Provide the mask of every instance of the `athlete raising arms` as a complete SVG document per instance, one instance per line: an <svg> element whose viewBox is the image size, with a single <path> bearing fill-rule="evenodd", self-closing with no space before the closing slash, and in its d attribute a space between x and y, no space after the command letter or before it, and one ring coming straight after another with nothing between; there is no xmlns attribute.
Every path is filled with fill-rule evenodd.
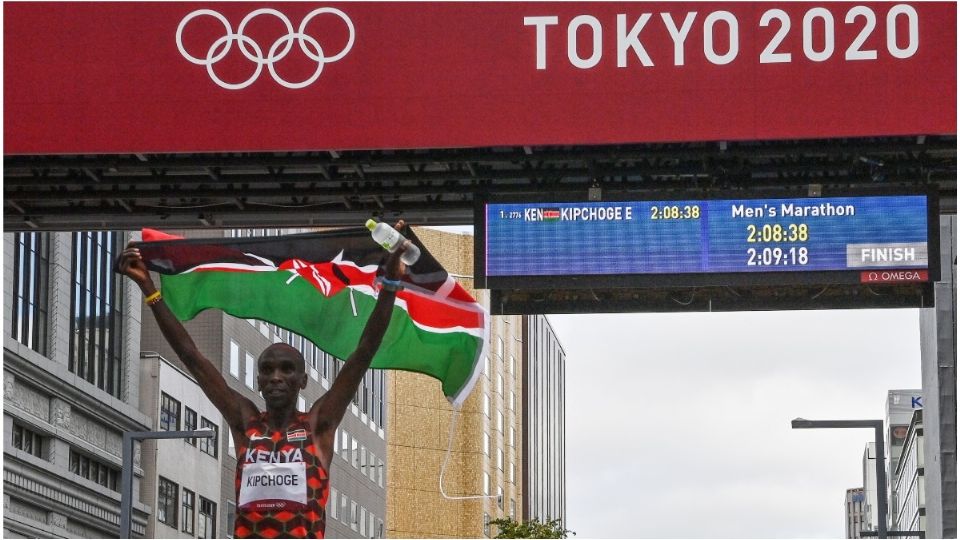
<svg viewBox="0 0 960 540"><path fill-rule="evenodd" d="M308 385L304 358L298 350L286 344L272 344L263 351L257 361L257 384L267 407L263 412L250 400L228 386L219 369L201 353L184 327L164 303L137 248L128 246L121 255L119 270L135 282L144 294L164 337L229 424L238 452L236 477L237 515L234 526L236 538L323 538L325 530L325 508L329 493L329 469L333 454L335 433L388 328L397 289L385 283L360 338L357 348L349 357L329 390L312 404L308 412L300 413L296 408L299 391ZM399 257L406 247L401 247L389 255L386 264L386 279L397 281L405 270ZM396 228L405 226L400 220Z"/></svg>

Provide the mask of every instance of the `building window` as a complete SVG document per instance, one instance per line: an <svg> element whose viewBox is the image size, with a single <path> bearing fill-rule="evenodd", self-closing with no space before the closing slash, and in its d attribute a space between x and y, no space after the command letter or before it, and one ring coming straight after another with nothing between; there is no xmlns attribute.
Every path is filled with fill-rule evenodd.
<svg viewBox="0 0 960 540"><path fill-rule="evenodd" d="M498 447L497 450L497 465L498 469L503 470L504 466L504 454L502 449Z"/></svg>
<svg viewBox="0 0 960 540"><path fill-rule="evenodd" d="M502 375L503 374L498 373L497 376L497 388L498 392L501 396L504 395L504 379Z"/></svg>
<svg viewBox="0 0 960 540"><path fill-rule="evenodd" d="M483 373L488 376L489 376L490 370L490 365L489 356L484 356L484 364Z"/></svg>
<svg viewBox="0 0 960 540"><path fill-rule="evenodd" d="M197 413L188 407L184 407L184 424L183 429L186 431L193 431L197 430ZM197 438L190 438L185 440L190 445L197 446Z"/></svg>
<svg viewBox="0 0 960 540"><path fill-rule="evenodd" d="M14 448L24 451L39 458L43 458L43 437L31 430L15 422L13 428L13 444Z"/></svg>
<svg viewBox="0 0 960 540"><path fill-rule="evenodd" d="M109 231L73 233L73 256L71 272L74 277L71 298L71 326L68 369L79 377L116 397L120 396L120 376L122 361L122 341L121 328L122 316L120 296L121 286L119 275L112 272L112 265L122 248L120 234Z"/></svg>
<svg viewBox="0 0 960 540"><path fill-rule="evenodd" d="M514 499L510 499L510 517L512 520L516 520L516 503Z"/></svg>
<svg viewBox="0 0 960 540"><path fill-rule="evenodd" d="M349 461L350 443L351 436L345 429L341 438L341 457L345 460Z"/></svg>
<svg viewBox="0 0 960 540"><path fill-rule="evenodd" d="M487 472L483 472L483 495L490 495L490 476Z"/></svg>
<svg viewBox="0 0 960 540"><path fill-rule="evenodd" d="M359 534L362 538L366 536L366 529L367 513L364 507L360 506L360 513L358 522L359 528Z"/></svg>
<svg viewBox="0 0 960 540"><path fill-rule="evenodd" d="M191 490L184 488L182 492L181 512L182 516L182 532L184 532L192 535L195 531L195 517L194 513L195 507L195 494Z"/></svg>
<svg viewBox="0 0 960 540"><path fill-rule="evenodd" d="M157 520L170 526L176 528L177 522L178 485L162 477L159 477L159 482L157 502Z"/></svg>
<svg viewBox="0 0 960 540"><path fill-rule="evenodd" d="M306 412L306 404L305 399L302 395L298 394L297 403L297 410L302 413L302 412Z"/></svg>
<svg viewBox="0 0 960 540"><path fill-rule="evenodd" d="M216 503L201 496L200 503L198 524L199 532L199 538L216 538L216 525L217 507Z"/></svg>
<svg viewBox="0 0 960 540"><path fill-rule="evenodd" d="M340 518L343 523L349 525L349 520L350 516L347 510L348 498L345 494L341 494L340 501Z"/></svg>
<svg viewBox="0 0 960 540"><path fill-rule="evenodd" d="M339 519L339 510L338 491L332 487L330 490L330 514L332 519Z"/></svg>
<svg viewBox="0 0 960 540"><path fill-rule="evenodd" d="M497 351L499 358L503 359L504 357L504 344L503 340L501 336L497 336Z"/></svg>
<svg viewBox="0 0 960 540"><path fill-rule="evenodd" d="M515 462L511 462L510 466L509 475L509 480L510 482L515 484L516 480L516 464Z"/></svg>
<svg viewBox="0 0 960 540"><path fill-rule="evenodd" d="M516 397L515 392L511 389L509 396L509 409L513 411L517 410L516 409Z"/></svg>
<svg viewBox="0 0 960 540"><path fill-rule="evenodd" d="M484 414L488 417L490 416L490 399L489 395L485 394L483 396L483 410Z"/></svg>
<svg viewBox="0 0 960 540"><path fill-rule="evenodd" d="M214 433L213 437L208 438L204 437L199 438L199 447L201 451L210 455L215 458L218 458L219 431L219 426L204 417L201 417L201 429L211 429Z"/></svg>
<svg viewBox="0 0 960 540"><path fill-rule="evenodd" d="M384 488L384 463L382 460L378 460L377 473L378 478L377 482L380 488Z"/></svg>
<svg viewBox="0 0 960 540"><path fill-rule="evenodd" d="M484 432L483 434L482 441L483 452L486 456L490 454L490 437L488 433Z"/></svg>
<svg viewBox="0 0 960 540"><path fill-rule="evenodd" d="M360 469L362 474L366 475L367 469L366 471L367 465L367 452L365 446L361 445L360 450Z"/></svg>
<svg viewBox="0 0 960 540"><path fill-rule="evenodd" d="M255 389L255 374L256 370L255 365L255 360L253 356L249 353L245 353L245 383L247 387L251 389Z"/></svg>
<svg viewBox="0 0 960 540"><path fill-rule="evenodd" d="M180 409L181 405L179 401L165 393L161 393L159 428L162 431L176 431L180 430Z"/></svg>
<svg viewBox="0 0 960 540"><path fill-rule="evenodd" d="M512 425L509 430L509 446L515 446L515 429Z"/></svg>
<svg viewBox="0 0 960 540"><path fill-rule="evenodd" d="M49 233L28 233L14 233L13 274L13 306L10 328L12 337L18 342L41 354L46 354L46 346L48 324L47 313L47 304L49 264Z"/></svg>
<svg viewBox="0 0 960 540"><path fill-rule="evenodd" d="M113 491L119 492L119 487L120 473L119 469L107 465L82 453L78 452L71 448L69 454L69 470L73 473L81 477L99 484Z"/></svg>
<svg viewBox="0 0 960 540"><path fill-rule="evenodd" d="M502 413L498 411L497 415L497 430L501 433L501 437L504 431L504 417Z"/></svg>
<svg viewBox="0 0 960 540"><path fill-rule="evenodd" d="M228 455L231 457L236 457L236 453L234 440L232 435L232 431L228 427L226 431L228 438Z"/></svg>
<svg viewBox="0 0 960 540"><path fill-rule="evenodd" d="M227 538L234 538L234 528L236 517L236 506L235 502L231 501L227 501L227 512L226 529L227 529L225 533Z"/></svg>
<svg viewBox="0 0 960 540"><path fill-rule="evenodd" d="M377 538L378 534L375 528L375 516L372 512L368 512L368 538Z"/></svg>
<svg viewBox="0 0 960 540"><path fill-rule="evenodd" d="M350 528L355 531L359 530L358 529L358 518L359 520L358 506L355 501L350 501Z"/></svg>
<svg viewBox="0 0 960 540"><path fill-rule="evenodd" d="M229 346L229 372L235 379L239 379L239 355L240 357L239 347L237 343L231 340Z"/></svg>
<svg viewBox="0 0 960 540"><path fill-rule="evenodd" d="M514 356L512 355L510 356L509 367L509 373L511 376L515 375L515 365L516 361Z"/></svg>
<svg viewBox="0 0 960 540"><path fill-rule="evenodd" d="M367 470L363 472L365 472L372 482L375 482L376 466L376 455L370 451L368 461L369 465Z"/></svg>
<svg viewBox="0 0 960 540"><path fill-rule="evenodd" d="M497 491L497 504L499 509L503 510L504 506L503 500L504 496L503 489L501 486L498 486Z"/></svg>
<svg viewBox="0 0 960 540"><path fill-rule="evenodd" d="M484 536L489 538L491 535L490 521L491 521L489 514L485 513L483 515L483 532Z"/></svg>
<svg viewBox="0 0 960 540"><path fill-rule="evenodd" d="M355 437L350 443L352 443L351 452L351 463L354 468L359 468L359 444Z"/></svg>

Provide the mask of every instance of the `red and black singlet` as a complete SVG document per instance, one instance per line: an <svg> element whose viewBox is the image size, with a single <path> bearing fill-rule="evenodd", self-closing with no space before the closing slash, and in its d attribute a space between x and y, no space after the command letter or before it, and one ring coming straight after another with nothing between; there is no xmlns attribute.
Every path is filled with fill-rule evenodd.
<svg viewBox="0 0 960 540"><path fill-rule="evenodd" d="M236 479L237 508L235 526L235 538L324 538L325 524L325 509L329 494L329 475L322 465L314 444L306 414L298 414L291 424L282 429L272 430L266 422L266 412L246 423L245 432L249 441L248 447L238 447Z"/></svg>

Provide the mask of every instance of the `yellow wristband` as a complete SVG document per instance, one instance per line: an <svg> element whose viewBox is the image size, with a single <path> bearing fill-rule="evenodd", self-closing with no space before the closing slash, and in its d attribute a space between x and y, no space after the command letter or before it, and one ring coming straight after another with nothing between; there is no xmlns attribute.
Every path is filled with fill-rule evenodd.
<svg viewBox="0 0 960 540"><path fill-rule="evenodd" d="M145 304L150 305L154 304L162 298L160 290L158 290L148 296L144 300Z"/></svg>

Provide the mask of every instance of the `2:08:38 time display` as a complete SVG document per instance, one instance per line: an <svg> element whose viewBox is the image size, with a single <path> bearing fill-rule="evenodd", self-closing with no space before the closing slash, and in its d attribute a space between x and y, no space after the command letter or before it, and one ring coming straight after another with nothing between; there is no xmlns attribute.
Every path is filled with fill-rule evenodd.
<svg viewBox="0 0 960 540"><path fill-rule="evenodd" d="M747 266L779 266L806 265L809 261L809 255L807 247L791 247L787 249L777 247L775 248L764 248L760 249L752 248L747 248Z"/></svg>
<svg viewBox="0 0 960 540"><path fill-rule="evenodd" d="M809 230L808 225L803 223L797 224L792 223L785 226L780 224L765 224L759 227L752 224L747 225L747 242L752 243L779 242L806 242L809 238Z"/></svg>

